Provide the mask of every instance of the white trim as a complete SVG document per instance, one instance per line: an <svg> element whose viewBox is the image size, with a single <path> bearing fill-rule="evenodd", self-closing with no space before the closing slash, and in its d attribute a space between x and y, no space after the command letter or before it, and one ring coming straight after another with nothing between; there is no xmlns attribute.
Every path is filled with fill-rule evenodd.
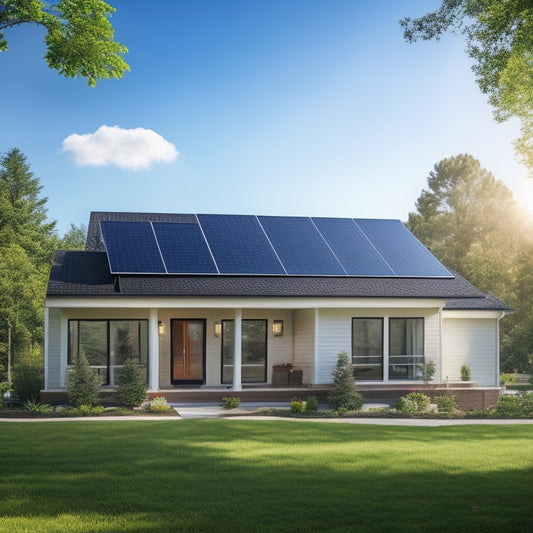
<svg viewBox="0 0 533 533"><path fill-rule="evenodd" d="M497 319L502 317L506 315L506 311L492 310L443 310L443 318L464 319L472 318L473 319L490 319L492 318Z"/></svg>
<svg viewBox="0 0 533 533"><path fill-rule="evenodd" d="M319 308L315 308L314 317L314 374L313 383L318 385L319 381L319 357L318 353L319 345L319 336L318 332L319 328Z"/></svg>
<svg viewBox="0 0 533 533"><path fill-rule="evenodd" d="M232 391L242 391L242 377L241 373L242 357L242 309L235 309L234 326L234 349L233 372L233 380Z"/></svg>
<svg viewBox="0 0 533 533"><path fill-rule="evenodd" d="M389 380L389 355L390 348L389 344L390 338L389 329L389 324L390 316L386 315L387 316L383 316L383 382L388 384Z"/></svg>
<svg viewBox="0 0 533 533"><path fill-rule="evenodd" d="M49 338L50 330L49 332L50 311L48 307L45 307L44 312L44 366L45 370L44 375L44 389L48 391L49 377L50 370L49 367Z"/></svg>
<svg viewBox="0 0 533 533"><path fill-rule="evenodd" d="M160 355L159 344L158 321L158 310L154 308L150 308L149 327L148 338L149 336L148 369L148 389L151 391L155 391L159 390L159 361Z"/></svg>
<svg viewBox="0 0 533 533"><path fill-rule="evenodd" d="M62 312L60 318L60 369L59 382L61 387L66 387L66 373L68 362L68 321Z"/></svg>

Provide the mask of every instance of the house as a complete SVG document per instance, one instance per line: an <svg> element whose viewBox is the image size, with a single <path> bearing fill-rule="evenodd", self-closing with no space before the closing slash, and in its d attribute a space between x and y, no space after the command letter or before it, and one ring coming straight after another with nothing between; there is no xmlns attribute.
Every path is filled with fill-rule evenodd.
<svg viewBox="0 0 533 533"><path fill-rule="evenodd" d="M446 269L398 220L256 216L92 212L85 251L57 251L48 283L45 312L45 399L64 394L66 374L82 351L101 378L103 390L112 390L123 362L130 357L138 359L146 369L149 392L164 391L169 398L186 398L188 391L207 399L225 389L249 395L275 397L277 385L284 389L303 385L301 392L325 389L331 381L339 350L349 352L364 396L371 398L391 397L421 385L420 364L431 359L437 367L431 387L458 389L468 387L482 405L497 398L499 381L499 321L510 309L495 297L481 292L459 275ZM461 364L470 365L473 383L459 384Z"/></svg>

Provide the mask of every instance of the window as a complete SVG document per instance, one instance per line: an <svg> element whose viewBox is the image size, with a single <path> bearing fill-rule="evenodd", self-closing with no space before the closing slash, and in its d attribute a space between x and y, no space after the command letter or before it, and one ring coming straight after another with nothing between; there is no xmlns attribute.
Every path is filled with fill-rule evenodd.
<svg viewBox="0 0 533 533"><path fill-rule="evenodd" d="M352 318L352 362L356 371L357 378L363 380L383 380L383 318Z"/></svg>
<svg viewBox="0 0 533 533"><path fill-rule="evenodd" d="M267 338L267 320L256 320L244 319L242 322L242 353L241 378L243 383L262 383L266 382ZM222 320L222 384L233 384L234 339L234 320Z"/></svg>
<svg viewBox="0 0 533 533"><path fill-rule="evenodd" d="M424 318L389 318L389 379L419 379L421 376L420 369L420 365L424 363Z"/></svg>
<svg viewBox="0 0 533 533"><path fill-rule="evenodd" d="M98 373L102 385L114 385L117 370L121 369L126 359L132 358L137 360L147 369L148 339L148 320L69 320L69 339L68 364L73 366L76 362L79 354L83 354L87 357L90 367Z"/></svg>

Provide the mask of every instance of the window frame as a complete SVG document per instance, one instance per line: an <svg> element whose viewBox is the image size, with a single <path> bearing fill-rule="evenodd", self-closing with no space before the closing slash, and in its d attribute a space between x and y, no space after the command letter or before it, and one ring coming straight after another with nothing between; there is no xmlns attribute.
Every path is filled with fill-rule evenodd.
<svg viewBox="0 0 533 533"><path fill-rule="evenodd" d="M391 381L403 380L416 381L420 381L421 377L416 375L419 374L417 367L425 362L425 317L415 316L417 317L388 317L388 326L389 330L388 341L388 356L387 354L388 362L388 380ZM422 340L422 354L399 354L391 355L392 335L391 320L421 320ZM396 365L394 366L412 366L413 368L414 377L409 377L405 378L401 377L391 377L391 366L393 366L391 362L391 357L422 357L420 362L405 363Z"/></svg>
<svg viewBox="0 0 533 533"><path fill-rule="evenodd" d="M384 381L385 361L385 317L352 317L351 324L351 365L357 369L358 365L354 361L354 357L381 357L381 377L373 378L361 379L364 381ZM355 330L355 320L375 320L380 322L381 326L381 356L354 356ZM364 366L363 364L358 366Z"/></svg>

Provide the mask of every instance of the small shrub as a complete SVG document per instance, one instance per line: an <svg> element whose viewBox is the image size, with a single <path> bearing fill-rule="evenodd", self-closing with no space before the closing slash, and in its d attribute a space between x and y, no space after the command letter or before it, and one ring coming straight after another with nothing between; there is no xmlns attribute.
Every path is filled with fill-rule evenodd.
<svg viewBox="0 0 533 533"><path fill-rule="evenodd" d="M137 360L130 358L125 361L118 376L117 383L117 394L120 401L126 407L131 408L139 406L146 398L147 385L144 376L144 370Z"/></svg>
<svg viewBox="0 0 533 533"><path fill-rule="evenodd" d="M426 383L430 381L433 377L435 373L435 362L432 360L426 360L421 366L422 380Z"/></svg>
<svg viewBox="0 0 533 533"><path fill-rule="evenodd" d="M100 385L98 376L90 367L87 359L84 354L79 354L74 368L67 377L68 402L72 407L88 406L95 407L100 403L98 391Z"/></svg>
<svg viewBox="0 0 533 533"><path fill-rule="evenodd" d="M82 404L74 408L69 409L69 414L76 416L94 416L101 415L105 410L103 406L99 405L95 406L91 405L86 405Z"/></svg>
<svg viewBox="0 0 533 533"><path fill-rule="evenodd" d="M42 413L51 412L53 411L53 407L49 404L31 401L26 401L23 406L25 410L32 411L30 412Z"/></svg>
<svg viewBox="0 0 533 533"><path fill-rule="evenodd" d="M403 397L399 398L396 403L396 407L397 411L404 413L420 413L425 412L428 408L431 401L429 397L422 393L418 392L412 392Z"/></svg>
<svg viewBox="0 0 533 533"><path fill-rule="evenodd" d="M514 374L506 373L501 373L499 379L500 386L504 386L507 383L512 383L516 382L516 377Z"/></svg>
<svg viewBox="0 0 533 533"><path fill-rule="evenodd" d="M316 397L315 396L311 396L307 398L305 409L305 412L316 412L318 409L318 401Z"/></svg>
<svg viewBox="0 0 533 533"><path fill-rule="evenodd" d="M390 414L392 410L388 407L375 407L367 409L369 410L367 411L372 414L381 414L385 415Z"/></svg>
<svg viewBox="0 0 533 533"><path fill-rule="evenodd" d="M223 398L224 403L223 408L226 409L233 409L239 407L241 401L239 397L225 397L227 398Z"/></svg>
<svg viewBox="0 0 533 533"><path fill-rule="evenodd" d="M488 416L488 412L484 410L470 410L465 413L465 417L468 418L487 418Z"/></svg>
<svg viewBox="0 0 533 533"><path fill-rule="evenodd" d="M457 410L457 405L455 396L447 394L439 396L434 398L434 402L437 406L438 412L441 413L453 413Z"/></svg>
<svg viewBox="0 0 533 533"><path fill-rule="evenodd" d="M290 412L293 413L304 413L306 409L306 402L296 398L291 399Z"/></svg>
<svg viewBox="0 0 533 533"><path fill-rule="evenodd" d="M490 416L509 418L518 418L533 417L533 393L526 393L519 395L504 395L500 396L495 407L489 411Z"/></svg>
<svg viewBox="0 0 533 533"><path fill-rule="evenodd" d="M157 396L152 400L150 401L146 408L152 412L162 413L171 411L172 407L168 405L166 398L163 396Z"/></svg>
<svg viewBox="0 0 533 533"><path fill-rule="evenodd" d="M40 391L44 385L44 368L41 358L25 355L19 361L15 363L13 370L13 395L23 404L28 401L37 402L40 400Z"/></svg>
<svg viewBox="0 0 533 533"><path fill-rule="evenodd" d="M471 381L471 370L470 366L465 363L463 363L460 369L461 376L461 380L464 381Z"/></svg>
<svg viewBox="0 0 533 533"><path fill-rule="evenodd" d="M355 384L352 369L348 354L344 351L339 352L335 371L333 373L333 386L328 395L328 400L332 407L336 410L343 408L350 411L354 410L358 410L362 408L363 402L362 396L356 392Z"/></svg>

